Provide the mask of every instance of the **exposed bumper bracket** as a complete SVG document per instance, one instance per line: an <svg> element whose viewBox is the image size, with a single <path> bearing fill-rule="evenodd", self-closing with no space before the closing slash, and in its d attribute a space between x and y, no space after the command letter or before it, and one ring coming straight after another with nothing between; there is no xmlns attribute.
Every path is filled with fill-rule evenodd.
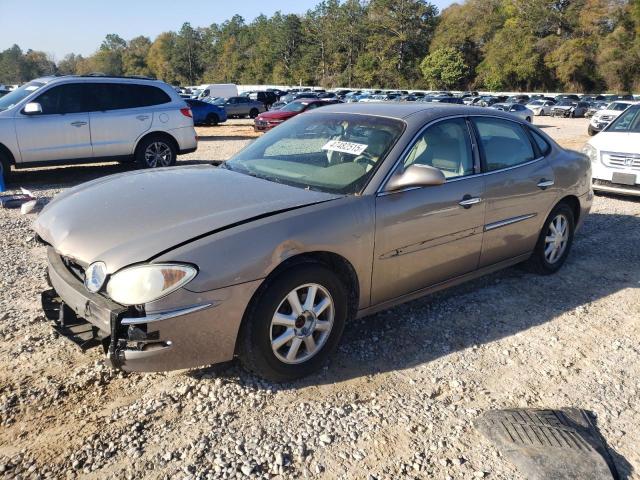
<svg viewBox="0 0 640 480"><path fill-rule="evenodd" d="M43 291L41 297L42 307L45 313L46 318L50 320L54 323L53 328L61 335L67 338L77 345L83 351L100 346L106 337L99 329L90 323L78 317L72 309L65 305L54 289Z"/></svg>

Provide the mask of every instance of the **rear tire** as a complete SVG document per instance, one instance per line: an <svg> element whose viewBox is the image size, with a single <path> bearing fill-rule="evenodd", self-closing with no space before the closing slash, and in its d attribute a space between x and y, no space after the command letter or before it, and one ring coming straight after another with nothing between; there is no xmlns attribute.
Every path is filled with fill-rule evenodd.
<svg viewBox="0 0 640 480"><path fill-rule="evenodd" d="M573 240L575 228L575 220L573 211L567 203L559 203L552 211L547 218L540 233L539 238L532 255L525 263L527 269L537 274L546 275L557 272L562 266L566 260L570 251Z"/></svg>
<svg viewBox="0 0 640 480"><path fill-rule="evenodd" d="M214 113L211 113L207 115L206 120L206 124L210 126L215 126L218 124L219 120L219 119L218 115Z"/></svg>
<svg viewBox="0 0 640 480"><path fill-rule="evenodd" d="M142 140L136 151L135 159L137 164L140 168L154 168L172 166L176 164L177 152L174 142L170 140L164 135L153 135Z"/></svg>
<svg viewBox="0 0 640 480"><path fill-rule="evenodd" d="M320 263L304 263L285 271L265 282L247 308L239 337L238 350L240 361L246 369L268 380L278 382L291 381L310 374L320 368L336 348L341 337L348 314L348 291L338 275ZM311 287L315 287L313 301L308 300ZM289 298L297 298L301 306L295 307Z"/></svg>

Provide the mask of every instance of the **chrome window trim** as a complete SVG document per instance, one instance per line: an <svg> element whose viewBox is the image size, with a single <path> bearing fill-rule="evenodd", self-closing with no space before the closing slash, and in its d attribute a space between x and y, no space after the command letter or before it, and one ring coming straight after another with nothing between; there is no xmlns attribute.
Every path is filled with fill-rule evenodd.
<svg viewBox="0 0 640 480"><path fill-rule="evenodd" d="M527 125L516 119L512 119L483 114L462 114L443 117L433 120L422 127L414 136L402 152L379 186L375 193L377 197L385 196L391 194L432 187L408 187L404 189L392 191L385 191L384 189L390 178L394 173L400 163L403 163L409 153L424 131L433 125L442 121L460 118L467 119L474 117L479 117L503 120L517 124L525 128ZM530 161L501 169L485 172L481 172L471 175L456 177L446 181L444 185L452 182L474 178L481 176L490 175L507 171L529 165L544 159L544 155ZM474 156L474 169L475 167L475 155L480 156L479 147L476 142L475 133L470 131L470 139L472 146L472 153Z"/></svg>

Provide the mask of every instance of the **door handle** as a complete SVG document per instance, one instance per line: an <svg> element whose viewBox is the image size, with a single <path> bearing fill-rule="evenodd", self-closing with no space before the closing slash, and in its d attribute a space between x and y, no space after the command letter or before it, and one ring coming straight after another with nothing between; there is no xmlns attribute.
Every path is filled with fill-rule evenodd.
<svg viewBox="0 0 640 480"><path fill-rule="evenodd" d="M84 121L73 121L75 122L71 122L71 125L75 127L80 127L88 124Z"/></svg>
<svg viewBox="0 0 640 480"><path fill-rule="evenodd" d="M476 204L480 203L483 200L479 197L472 197L468 195L464 195L466 196L459 202L459 205L467 209Z"/></svg>
<svg viewBox="0 0 640 480"><path fill-rule="evenodd" d="M136 118L141 121L148 119L150 117L147 115L138 115Z"/></svg>
<svg viewBox="0 0 640 480"><path fill-rule="evenodd" d="M537 185L540 189L544 190L549 187L554 185L554 180L549 180L542 178Z"/></svg>

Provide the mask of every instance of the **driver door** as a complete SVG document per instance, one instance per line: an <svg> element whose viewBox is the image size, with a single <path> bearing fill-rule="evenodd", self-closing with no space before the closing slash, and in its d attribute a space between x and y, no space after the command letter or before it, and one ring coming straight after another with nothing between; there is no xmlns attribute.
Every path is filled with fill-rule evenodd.
<svg viewBox="0 0 640 480"><path fill-rule="evenodd" d="M16 134L21 156L21 163L91 159L93 155L90 131L89 111L92 107L88 106L89 98L86 91L88 85L81 83L70 83L49 88L32 101L41 104L42 113L36 114L25 114L21 111L17 113L15 118Z"/></svg>
<svg viewBox="0 0 640 480"><path fill-rule="evenodd" d="M439 168L447 179L443 185L414 188L398 191L380 193L376 200L376 224L371 301L373 305L405 295L473 271L478 268L482 244L485 210L483 199L484 189L484 178L480 174L479 158L466 121L463 117L441 121L429 127L417 136L411 149L398 167L402 168L414 164L421 164Z"/></svg>

